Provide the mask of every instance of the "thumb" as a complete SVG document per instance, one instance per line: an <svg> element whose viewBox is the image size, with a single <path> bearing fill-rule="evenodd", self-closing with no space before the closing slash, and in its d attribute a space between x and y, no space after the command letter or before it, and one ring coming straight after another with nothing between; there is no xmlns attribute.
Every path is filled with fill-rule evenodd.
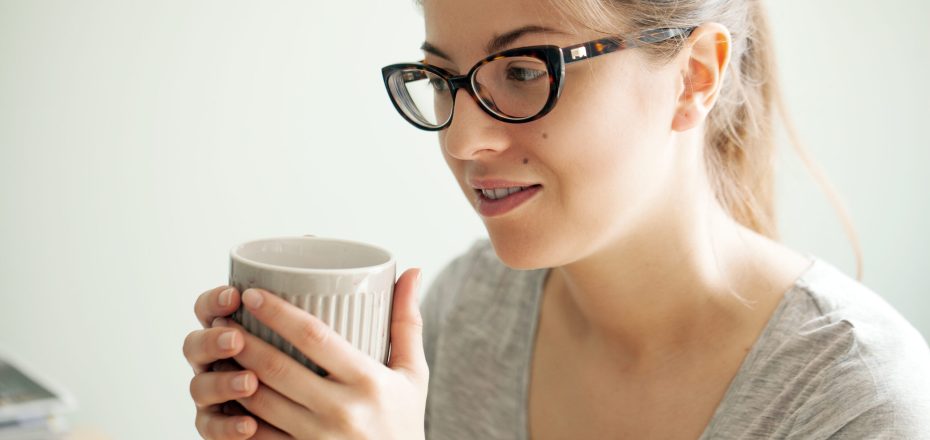
<svg viewBox="0 0 930 440"><path fill-rule="evenodd" d="M395 285L392 308L390 359L388 363L388 368L405 372L410 378L418 381L427 374L428 369L424 352L422 335L423 323L417 298L421 275L420 269L408 269L401 276Z"/></svg>

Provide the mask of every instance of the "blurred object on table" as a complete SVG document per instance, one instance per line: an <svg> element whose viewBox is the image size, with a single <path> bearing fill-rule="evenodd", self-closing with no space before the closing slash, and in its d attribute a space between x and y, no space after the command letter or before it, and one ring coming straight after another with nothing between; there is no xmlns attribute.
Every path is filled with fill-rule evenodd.
<svg viewBox="0 0 930 440"><path fill-rule="evenodd" d="M69 427L62 415L75 409L77 404L71 394L61 387L41 375L37 369L31 367L8 352L0 349L0 440L68 440Z"/></svg>

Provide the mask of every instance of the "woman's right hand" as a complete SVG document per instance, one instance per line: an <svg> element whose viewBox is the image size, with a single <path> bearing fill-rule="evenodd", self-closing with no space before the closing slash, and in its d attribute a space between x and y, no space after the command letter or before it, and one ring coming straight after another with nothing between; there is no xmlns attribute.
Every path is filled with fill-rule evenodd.
<svg viewBox="0 0 930 440"><path fill-rule="evenodd" d="M257 432L259 422L241 409L231 408L223 404L253 394L257 388L257 378L253 372L243 371L231 358L243 350L244 342L241 334L229 328L213 327L214 319L227 317L240 307L240 292L229 286L221 286L204 292L197 298L194 309L198 320L205 329L192 331L184 340L183 351L195 374L190 383L190 392L196 407L195 427L204 439L247 439Z"/></svg>

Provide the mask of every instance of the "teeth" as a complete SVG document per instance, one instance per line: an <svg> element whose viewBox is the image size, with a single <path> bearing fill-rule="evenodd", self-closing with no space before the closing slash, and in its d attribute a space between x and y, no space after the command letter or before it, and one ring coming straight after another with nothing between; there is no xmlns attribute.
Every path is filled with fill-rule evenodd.
<svg viewBox="0 0 930 440"><path fill-rule="evenodd" d="M511 194L524 190L529 187L511 187L509 188L485 189L481 189L482 194L486 197L490 199L495 200L503 198Z"/></svg>

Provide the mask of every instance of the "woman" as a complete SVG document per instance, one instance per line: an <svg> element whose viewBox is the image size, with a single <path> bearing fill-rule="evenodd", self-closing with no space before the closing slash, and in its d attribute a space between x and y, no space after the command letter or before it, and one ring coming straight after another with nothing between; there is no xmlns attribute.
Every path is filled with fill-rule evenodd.
<svg viewBox="0 0 930 440"><path fill-rule="evenodd" d="M239 306L239 293L224 286L203 293L195 310L206 329L190 333L184 351L197 373L191 383L199 431L205 438L425 438L444 439L735 438L922 438L930 436L930 351L919 333L879 296L823 260L796 252L776 241L772 198L773 112L778 94L765 14L759 1L476 0L468 2L425 0L422 5L426 24L425 60L386 67L383 72L388 93L401 115L418 128L437 131L442 153L467 199L472 202L487 228L490 241L479 241L441 272L417 311L415 269L398 279L392 329L392 357L387 367L366 359L318 321L258 289L243 292L242 303L292 341L303 341L308 354L336 377L319 378L223 318Z"/></svg>

